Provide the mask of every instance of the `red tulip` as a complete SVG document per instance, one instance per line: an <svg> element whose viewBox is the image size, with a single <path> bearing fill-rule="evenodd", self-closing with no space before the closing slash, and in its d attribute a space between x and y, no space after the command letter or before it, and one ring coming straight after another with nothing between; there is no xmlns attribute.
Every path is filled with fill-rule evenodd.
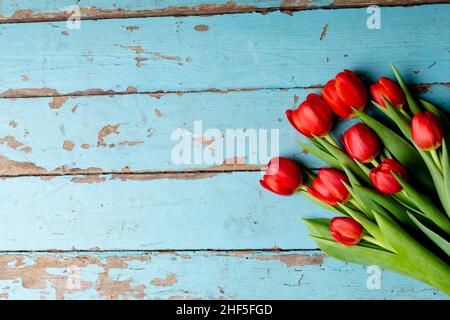
<svg viewBox="0 0 450 320"><path fill-rule="evenodd" d="M350 194L348 190L345 186L342 181L349 182L347 176L343 173L335 169L329 168L323 168L318 171L318 175L312 182L312 187L306 186L308 193L323 202L336 207L340 203L345 203L350 199Z"/></svg>
<svg viewBox="0 0 450 320"><path fill-rule="evenodd" d="M332 128L333 120L333 115L328 105L316 94L309 94L304 102L300 104L299 108L296 110L286 110L286 116L294 128L307 137L311 138L315 135L321 137L327 135Z"/></svg>
<svg viewBox="0 0 450 320"><path fill-rule="evenodd" d="M265 174L263 179L259 183L266 189L280 195L291 195L301 186L302 182L302 174L299 166L294 161L284 157L278 157L270 160L268 164L268 169Z"/></svg>
<svg viewBox="0 0 450 320"><path fill-rule="evenodd" d="M358 244L361 239L363 235L364 231L362 227L358 222L351 218L345 217L333 217L330 222L330 232L333 238L337 241L347 246L352 246Z"/></svg>
<svg viewBox="0 0 450 320"><path fill-rule="evenodd" d="M329 80L322 91L322 97L336 114L344 118L349 118L355 115L352 108L363 109L367 101L367 97L366 90L362 82L355 73L349 70L344 70L344 72L339 73L334 80Z"/></svg>
<svg viewBox="0 0 450 320"><path fill-rule="evenodd" d="M437 118L432 112L426 111L424 112L420 112L415 114L412 121L412 137L416 145L422 149L429 151L436 149L442 144L442 140L443 132L442 127Z"/></svg>
<svg viewBox="0 0 450 320"><path fill-rule="evenodd" d="M373 83L370 87L371 94L375 101L382 106L386 108L385 102L383 100L382 95L394 106L398 108L402 108L405 103L405 96L403 92L399 86L395 82L390 79L385 77L381 77L377 82Z"/></svg>
<svg viewBox="0 0 450 320"><path fill-rule="evenodd" d="M368 126L363 123L358 123L346 131L341 138L342 143L349 156L354 159L363 163L367 163L373 160L377 156L380 151L381 143L378 137Z"/></svg>
<svg viewBox="0 0 450 320"><path fill-rule="evenodd" d="M402 189L402 187L397 180L392 174L391 171L395 173L405 180L407 177L407 171L401 164L396 161L392 159L386 158L375 168L371 169L370 174L370 178L376 189L383 193L388 194L392 194L400 192Z"/></svg>

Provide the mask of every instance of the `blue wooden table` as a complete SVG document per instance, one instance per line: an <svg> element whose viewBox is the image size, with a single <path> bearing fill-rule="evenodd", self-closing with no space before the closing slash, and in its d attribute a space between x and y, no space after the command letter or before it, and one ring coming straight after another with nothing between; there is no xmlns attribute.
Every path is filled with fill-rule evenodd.
<svg viewBox="0 0 450 320"><path fill-rule="evenodd" d="M173 132L188 132L194 153L203 154L219 143L210 128L225 134L227 129L278 130L281 155L293 157L312 169L323 164L297 147L296 140L301 138L286 121L283 110L296 106L309 92L319 92L326 81L347 67L359 73L368 83L390 73L388 62L394 62L417 92L449 110L449 80L450 6L443 1L369 0L315 0L303 1L259 0L164 0L98 0L80 1L76 7L71 0L1 0L0 5L0 213L0 299L388 299L447 299L443 293L409 278L387 271L381 271L381 286L374 288L367 284L372 271L363 266L340 262L324 255L309 238L301 217L325 217L331 214L300 197L281 198L261 189L258 182L264 165L243 139L234 150L228 150L213 161L175 162ZM367 22L379 12L379 29ZM203 126L199 134L193 131L198 121ZM349 123L338 123L336 135ZM377 8L366 9L371 4L381 5Z"/></svg>

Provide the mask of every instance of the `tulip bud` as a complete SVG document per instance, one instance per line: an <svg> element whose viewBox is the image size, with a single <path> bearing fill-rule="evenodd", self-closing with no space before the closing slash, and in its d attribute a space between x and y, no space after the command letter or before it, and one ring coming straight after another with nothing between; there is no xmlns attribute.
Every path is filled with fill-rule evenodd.
<svg viewBox="0 0 450 320"><path fill-rule="evenodd" d="M443 133L442 127L437 118L432 112L426 111L424 112L420 112L415 114L413 118L411 127L412 133L412 137L416 145L422 149L429 151L437 149L442 143L442 139Z"/></svg>
<svg viewBox="0 0 450 320"><path fill-rule="evenodd" d="M307 192L319 200L332 206L336 206L340 203L345 203L350 199L350 194L348 190L342 181L349 182L347 176L343 173L335 169L329 168L323 168L318 171L318 175L312 182L312 187L306 186Z"/></svg>
<svg viewBox="0 0 450 320"><path fill-rule="evenodd" d="M377 156L380 151L381 143L378 137L368 126L363 123L358 123L346 131L341 138L342 143L344 147L348 154L351 158L363 163L367 163L372 161Z"/></svg>
<svg viewBox="0 0 450 320"><path fill-rule="evenodd" d="M294 161L284 157L277 157L270 160L268 164L268 169L260 183L264 188L270 191L280 195L291 195L301 186L302 182L302 174L299 166Z"/></svg>
<svg viewBox="0 0 450 320"><path fill-rule="evenodd" d="M367 101L367 94L364 85L355 73L349 70L345 70L336 76L334 80L329 80L322 91L322 96L325 101L336 114L344 118L349 118L354 116L354 112L351 108L363 109Z"/></svg>
<svg viewBox="0 0 450 320"><path fill-rule="evenodd" d="M392 174L391 171L393 172L405 180L407 177L407 172L405 168L398 162L392 159L386 158L375 168L371 169L370 174L370 178L376 189L383 193L388 194L392 194L400 192L402 189L402 187L397 180Z"/></svg>
<svg viewBox="0 0 450 320"><path fill-rule="evenodd" d="M394 106L398 108L402 108L405 103L405 96L403 92L399 86L394 82L390 79L385 77L381 77L377 82L372 84L370 87L371 94L375 101L380 105L386 108L386 106L382 96L390 102Z"/></svg>
<svg viewBox="0 0 450 320"><path fill-rule="evenodd" d="M364 231L362 227L358 222L351 218L345 217L333 217L330 222L330 232L333 238L337 241L347 246L352 246L358 244L361 239L363 235Z"/></svg>
<svg viewBox="0 0 450 320"><path fill-rule="evenodd" d="M333 122L333 115L328 105L316 94L309 94L304 102L300 104L299 108L296 110L287 110L286 113L287 118L295 129L307 137L311 138L315 135L321 137L327 135L331 129Z"/></svg>

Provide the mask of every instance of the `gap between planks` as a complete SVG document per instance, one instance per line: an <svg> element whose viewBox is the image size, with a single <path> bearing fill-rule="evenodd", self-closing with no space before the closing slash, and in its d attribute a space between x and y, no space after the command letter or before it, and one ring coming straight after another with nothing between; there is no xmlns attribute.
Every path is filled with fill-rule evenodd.
<svg viewBox="0 0 450 320"><path fill-rule="evenodd" d="M322 250L318 248L292 248L288 249L276 248L257 248L235 249L214 249L195 248L191 249L124 249L116 250L112 249L108 250L94 249L74 249L68 250L48 249L26 250L0 250L0 255L5 254L22 254L45 253L53 254L66 253L83 253L100 254L108 253L112 254L117 253L140 253L159 254L157 253L165 254L172 253L172 254L189 252L196 253L221 253L225 254L244 253L278 253L301 252L319 252Z"/></svg>
<svg viewBox="0 0 450 320"><path fill-rule="evenodd" d="M265 91L279 91L298 90L321 89L325 86L322 84L317 84L315 85L306 86L278 87L267 87L227 88L225 89L213 88L194 90L173 90L165 91L161 90L155 91L139 91L132 87L128 87L127 91L119 91L99 89L89 89L81 91L77 91L68 93L59 93L57 90L48 88L19 88L15 89L11 88L5 91L0 93L0 99L20 99L43 98L81 97L98 96L132 95L146 95L160 97L166 95L178 95L210 93L224 94L236 92ZM439 85L449 87L450 89L450 82L433 82L431 83L427 83L411 84L410 87L420 92L426 92L430 87Z"/></svg>
<svg viewBox="0 0 450 320"><path fill-rule="evenodd" d="M223 89L213 88L194 90L173 90L165 91L161 90L153 91L139 91L134 88L129 86L126 91L120 91L97 89L89 89L81 91L77 91L64 94L58 92L54 89L44 88L27 88L9 89L1 93L0 94L0 99L42 98L46 97L50 98L69 97L109 96L122 95L147 95L159 97L166 95L171 95L175 94L180 96L188 94L214 93L223 94L235 92L264 91L272 90L273 91L294 90L323 88L323 85L310 85L312 86L300 87L271 87L237 88L231 88ZM424 84L421 86L430 86L439 84L441 83L432 83L428 84Z"/></svg>
<svg viewBox="0 0 450 320"><path fill-rule="evenodd" d="M300 1L280 0L280 6L270 7L259 7L252 5L239 4L234 1L229 1L223 4L202 4L195 6L172 6L161 9L146 9L142 10L122 9L99 9L95 7L81 7L81 15L80 20L95 20L118 19L162 17L211 16L215 15L238 14L256 13L265 14L278 11L290 14L299 11L323 9L326 10L358 8L366 7L372 5L391 7L398 6L407 7L414 6L450 3L450 1L444 0L390 0L370 1L348 0L336 0L329 5L316 5L307 1ZM52 12L40 12L36 13L29 9L23 8L10 17L0 17L0 24L29 23L35 23L65 21L73 14L62 11Z"/></svg>

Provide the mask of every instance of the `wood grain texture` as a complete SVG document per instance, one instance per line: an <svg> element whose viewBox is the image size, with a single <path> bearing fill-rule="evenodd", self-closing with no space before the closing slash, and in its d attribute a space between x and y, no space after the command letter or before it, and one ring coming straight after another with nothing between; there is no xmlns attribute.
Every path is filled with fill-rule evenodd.
<svg viewBox="0 0 450 320"><path fill-rule="evenodd" d="M142 17L177 16L202 15L209 15L256 12L265 13L277 10L281 10L290 14L294 11L319 8L329 8L333 9L349 7L359 7L372 5L389 6L399 6L438 3L445 3L445 0L318 0L214 0L207 1L197 0L152 0L148 1L128 0L117 1L101 0L91 0L77 3L81 19L102 19ZM3 0L0 4L0 23L34 22L39 21L58 21L67 19L73 14L70 9L75 3L69 0L45 0L41 1L25 0L18 1L12 0Z"/></svg>
<svg viewBox="0 0 450 320"><path fill-rule="evenodd" d="M285 110L297 106L309 93L320 92L320 89L291 89L287 90L267 90L155 94L148 95L144 94L50 98L0 99L0 109L4 115L0 125L0 176L82 174L150 172L157 173L187 171L219 172L224 171L257 171L268 162L265 142L259 136L251 141L251 132L258 134L262 132L269 144L280 143L280 155L296 158L302 165L316 169L324 164L315 157L302 152L296 141L306 139L294 130L285 118ZM185 130L191 154L186 163L176 163L176 159L172 157L172 151L182 139L172 139L172 133L179 128ZM449 107L446 103L450 90L446 85L420 86L423 96L443 107ZM248 135L246 139L233 139L237 148L225 147L227 130L245 129ZM337 137L346 128L356 121L336 122L334 133ZM211 161L206 158L207 154L217 152L219 156ZM202 121L201 131L195 132L195 121ZM270 136L270 130L278 130L279 140ZM203 157L204 161L196 162L195 154ZM209 129L217 129L219 135ZM386 66L385 73L390 74Z"/></svg>
<svg viewBox="0 0 450 320"><path fill-rule="evenodd" d="M21 24L5 24L0 26L0 43L2 50L0 61L2 76L0 96L6 97L29 96L51 96L69 94L79 95L166 91L195 91L212 89L275 88L305 87L322 85L345 67L356 71L369 70L369 78L374 79L386 73L388 62L396 63L401 71L410 73L411 83L440 83L448 81L447 73L450 63L447 43L450 39L448 16L450 12L450 5L382 8L382 29L370 30L365 26L368 15L365 9L331 10L313 10L297 12L291 16L282 13L233 15L202 17L165 17L150 19L140 19L83 21L79 30L69 30L64 22ZM208 26L208 31L197 31L198 26ZM132 33L127 27L138 27ZM326 35L321 34L327 25Z"/></svg>
<svg viewBox="0 0 450 320"><path fill-rule="evenodd" d="M381 289L368 289L366 282L371 273L363 266L343 263L325 256L319 252L298 251L280 252L185 252L149 253L130 252L124 253L14 253L0 255L0 299L210 299L386 299L449 299L444 294L416 281L388 271L381 271Z"/></svg>

